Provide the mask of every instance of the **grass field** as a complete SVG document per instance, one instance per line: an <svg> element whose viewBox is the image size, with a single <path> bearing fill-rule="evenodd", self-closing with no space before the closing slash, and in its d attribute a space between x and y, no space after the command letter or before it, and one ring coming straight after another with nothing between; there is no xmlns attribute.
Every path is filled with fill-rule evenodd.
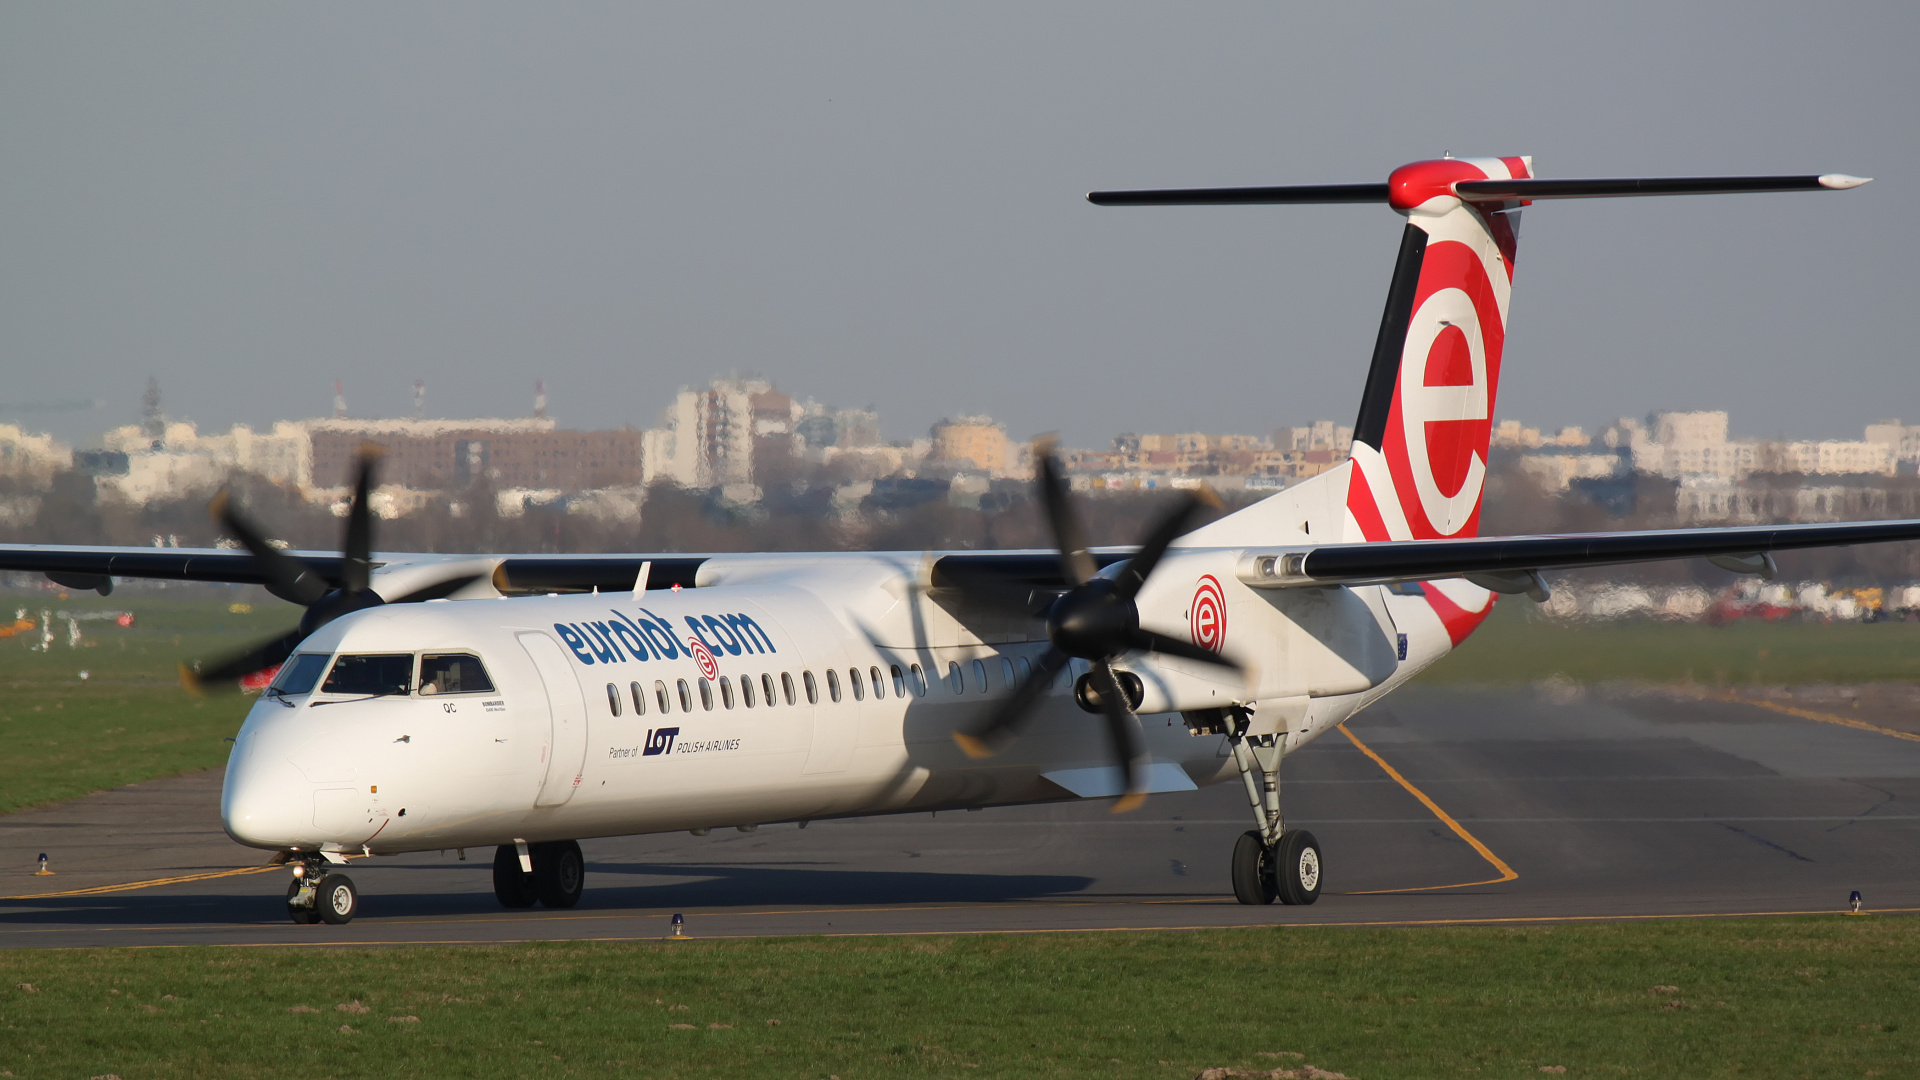
<svg viewBox="0 0 1920 1080"><path fill-rule="evenodd" d="M1185 933L846 939L325 950L0 951L0 1068L17 1077L477 1076L1092 1077L1188 1078L1214 1065L1263 1070L1306 1063L1361 1079L1537 1076L1558 1065L1566 1076L1686 1077L1912 1076L1920 1054L1919 919L1841 917L1509 928L1346 929L1302 928Z"/></svg>
<svg viewBox="0 0 1920 1080"><path fill-rule="evenodd" d="M1653 683L1692 682L1715 686L1766 684L1861 683L1920 680L1920 623L1741 622L1726 626L1635 620L1587 623L1547 620L1525 598L1501 598L1492 615L1456 653L1424 672L1421 680L1438 684L1508 684L1533 682L1558 675L1580 684L1625 679Z"/></svg>
<svg viewBox="0 0 1920 1080"><path fill-rule="evenodd" d="M67 621L53 617L54 643L45 652L33 648L42 641L38 628L0 639L0 744L0 813L152 778L220 765L251 701L232 694L197 700L180 689L175 665L283 631L297 622L298 608L267 598L258 590L192 588L118 593L104 599L92 593L0 592L0 626L13 626L16 612L39 624L44 612L132 611L135 623L123 628L110 621L82 621L80 646L70 647ZM251 603L251 614L229 611L234 602Z"/></svg>

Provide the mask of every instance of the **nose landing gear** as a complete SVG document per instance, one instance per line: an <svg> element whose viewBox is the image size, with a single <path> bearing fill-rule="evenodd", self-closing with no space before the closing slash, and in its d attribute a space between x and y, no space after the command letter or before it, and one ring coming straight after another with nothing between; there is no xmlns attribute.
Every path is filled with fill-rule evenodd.
<svg viewBox="0 0 1920 1080"><path fill-rule="evenodd" d="M358 913L357 887L346 874L328 872L329 862L319 853L297 854L292 861L294 876L286 892L287 912L294 923L306 925L322 922L341 926L351 921Z"/></svg>

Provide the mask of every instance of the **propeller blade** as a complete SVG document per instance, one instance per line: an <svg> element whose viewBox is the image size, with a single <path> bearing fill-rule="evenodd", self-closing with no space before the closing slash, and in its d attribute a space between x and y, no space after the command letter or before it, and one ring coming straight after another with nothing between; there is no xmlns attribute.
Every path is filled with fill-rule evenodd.
<svg viewBox="0 0 1920 1080"><path fill-rule="evenodd" d="M1154 525L1138 550L1116 576L1118 587L1117 596L1132 601L1175 539L1185 532L1194 514L1205 504L1217 508L1222 504L1209 487L1188 493Z"/></svg>
<svg viewBox="0 0 1920 1080"><path fill-rule="evenodd" d="M1242 669L1238 662L1221 654L1190 642L1144 630L1136 630L1128 637L1128 644L1133 648L1226 667L1237 671Z"/></svg>
<svg viewBox="0 0 1920 1080"><path fill-rule="evenodd" d="M371 553L372 527L369 495L376 463L383 451L368 442L360 447L358 453L358 467L343 545L342 591L349 594L362 592L368 588L371 578Z"/></svg>
<svg viewBox="0 0 1920 1080"><path fill-rule="evenodd" d="M1054 441L1050 436L1035 441L1033 451L1038 467L1038 479L1045 511L1059 554L1062 572L1069 585L1077 586L1094 577L1098 571L1071 503L1070 489L1059 464L1053 453Z"/></svg>
<svg viewBox="0 0 1920 1080"><path fill-rule="evenodd" d="M184 664L178 666L182 687L201 697L210 689L236 688L235 679L284 663L308 634L297 628L280 636L257 643L244 650L213 661L200 664L197 671Z"/></svg>
<svg viewBox="0 0 1920 1080"><path fill-rule="evenodd" d="M421 587L387 601L387 604L412 603L443 599L473 583L486 579L491 575L482 573L460 575Z"/></svg>
<svg viewBox="0 0 1920 1080"><path fill-rule="evenodd" d="M273 595L304 607L312 605L329 591L330 586L326 580L297 558L286 554L268 542L264 534L242 515L232 501L230 490L223 488L208 506L214 519L247 549L268 577L266 587Z"/></svg>
<svg viewBox="0 0 1920 1080"><path fill-rule="evenodd" d="M972 758L979 759L991 756L1006 746L1017 733L1018 729L1059 672L1068 664L1069 658L1059 650L1050 648L1037 662L1031 674L1013 692L1000 702L987 722L971 733L954 731L955 743Z"/></svg>
<svg viewBox="0 0 1920 1080"><path fill-rule="evenodd" d="M1111 813L1125 813L1144 803L1147 785L1146 768L1148 761L1138 719L1130 707L1123 689L1108 662L1100 659L1092 664L1092 679L1107 721L1108 734L1117 762L1127 775L1127 790L1111 809Z"/></svg>

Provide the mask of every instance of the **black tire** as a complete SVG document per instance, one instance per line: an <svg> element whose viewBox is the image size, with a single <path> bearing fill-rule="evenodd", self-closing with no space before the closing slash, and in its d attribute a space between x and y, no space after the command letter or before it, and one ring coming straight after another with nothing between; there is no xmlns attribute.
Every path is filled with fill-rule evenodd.
<svg viewBox="0 0 1920 1080"><path fill-rule="evenodd" d="M1323 866L1317 841L1311 833L1304 830L1289 830L1283 834L1275 849L1273 868L1281 902L1290 905L1311 905L1319 898L1323 879Z"/></svg>
<svg viewBox="0 0 1920 1080"><path fill-rule="evenodd" d="M294 903L304 879L296 878L289 882L286 895L288 915L294 923L302 925L316 924L321 920L317 907L302 906Z"/></svg>
<svg viewBox="0 0 1920 1080"><path fill-rule="evenodd" d="M584 888L584 861L578 842L570 840L534 845L530 851L534 869L532 877L535 894L543 905L550 908L571 908L578 903Z"/></svg>
<svg viewBox="0 0 1920 1080"><path fill-rule="evenodd" d="M358 901L357 890L350 878L343 874L329 874L321 879L317 892L315 905L321 920L331 925L342 925L351 921L358 913Z"/></svg>
<svg viewBox="0 0 1920 1080"><path fill-rule="evenodd" d="M537 899L532 880L532 875L521 871L516 845L498 845L493 866L493 880L496 897L503 907L514 909L531 908Z"/></svg>
<svg viewBox="0 0 1920 1080"><path fill-rule="evenodd" d="M1236 899L1244 905L1265 905L1273 903L1277 895L1271 852L1258 831L1249 830L1239 837L1233 851L1231 876Z"/></svg>

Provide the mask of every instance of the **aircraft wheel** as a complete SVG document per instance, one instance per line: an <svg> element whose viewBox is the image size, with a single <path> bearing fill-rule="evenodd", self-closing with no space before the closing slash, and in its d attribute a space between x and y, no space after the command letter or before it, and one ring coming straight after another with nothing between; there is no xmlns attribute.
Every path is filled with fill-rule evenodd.
<svg viewBox="0 0 1920 1080"><path fill-rule="evenodd" d="M1264 905L1273 903L1278 893L1273 867L1272 853L1258 831L1248 830L1238 839L1233 852L1231 877L1236 898L1242 905Z"/></svg>
<svg viewBox="0 0 1920 1080"><path fill-rule="evenodd" d="M496 897L503 907L518 909L531 907L537 899L532 880L533 875L525 873L521 870L516 846L510 844L497 846L493 867L493 881Z"/></svg>
<svg viewBox="0 0 1920 1080"><path fill-rule="evenodd" d="M571 908L577 904L583 891L584 881L584 862L580 847L574 840L536 844L530 852L534 866L533 881L535 893L542 904L550 908Z"/></svg>
<svg viewBox="0 0 1920 1080"><path fill-rule="evenodd" d="M358 901L357 890L350 878L343 874L327 874L321 881L317 891L316 904L320 919L328 924L341 925L349 922L358 914Z"/></svg>
<svg viewBox="0 0 1920 1080"><path fill-rule="evenodd" d="M1275 849L1273 864L1280 900L1288 905L1310 905L1316 901L1320 893L1323 875L1320 849L1312 834L1304 830L1289 830L1283 834Z"/></svg>
<svg viewBox="0 0 1920 1080"><path fill-rule="evenodd" d="M299 905L294 902L301 886L301 879L295 879L289 882L286 895L288 915L295 924L307 925L317 923L321 920L318 908Z"/></svg>

